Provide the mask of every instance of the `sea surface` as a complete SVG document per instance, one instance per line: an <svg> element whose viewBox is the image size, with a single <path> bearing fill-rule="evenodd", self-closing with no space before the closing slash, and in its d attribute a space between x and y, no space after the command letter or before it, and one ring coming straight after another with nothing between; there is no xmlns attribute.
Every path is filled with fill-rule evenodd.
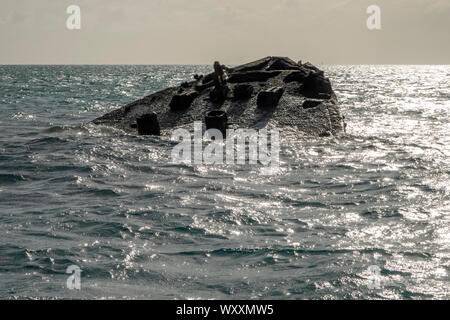
<svg viewBox="0 0 450 320"><path fill-rule="evenodd" d="M114 299L393 299L450 299L450 66L350 66L322 66L332 81L348 125L346 134L338 137L314 138L293 134L281 140L280 170L276 175L262 176L258 165L183 165L171 163L170 155L175 143L168 138L132 136L114 129L87 124L90 120L144 96L211 70L211 66L0 66L0 299ZM67 288L67 270L73 264L81 269L80 290Z"/></svg>

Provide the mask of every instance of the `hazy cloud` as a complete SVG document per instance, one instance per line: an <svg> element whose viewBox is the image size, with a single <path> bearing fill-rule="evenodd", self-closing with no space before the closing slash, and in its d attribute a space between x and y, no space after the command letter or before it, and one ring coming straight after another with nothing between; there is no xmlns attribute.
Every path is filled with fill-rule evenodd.
<svg viewBox="0 0 450 320"><path fill-rule="evenodd" d="M289 56L295 59L310 60L315 63L430 63L450 64L450 45L447 37L450 26L450 1L445 0L234 0L59 0L1 0L0 5L0 39L2 46L0 53L0 63L210 63L216 59L232 64L269 55ZM369 32L366 27L366 8L372 4L380 5L382 12L382 30ZM82 13L82 30L68 31L64 24L67 18L66 7L72 4L80 5Z"/></svg>

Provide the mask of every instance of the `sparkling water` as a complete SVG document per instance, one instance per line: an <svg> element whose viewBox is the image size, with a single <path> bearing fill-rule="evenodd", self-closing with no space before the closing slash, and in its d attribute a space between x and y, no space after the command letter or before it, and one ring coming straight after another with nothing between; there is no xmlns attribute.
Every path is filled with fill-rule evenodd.
<svg viewBox="0 0 450 320"><path fill-rule="evenodd" d="M88 121L146 95L211 71L210 66L0 66L0 298L118 298L173 299L177 298L334 299L392 298L407 299L450 298L450 157L450 66L322 66L332 81L348 125L346 135L316 139L289 132L281 141L280 172L271 176L260 175L259 165L179 165L169 161L174 142L167 137L144 137L129 135L112 128L92 126ZM80 289L67 285L69 267L80 269Z"/></svg>

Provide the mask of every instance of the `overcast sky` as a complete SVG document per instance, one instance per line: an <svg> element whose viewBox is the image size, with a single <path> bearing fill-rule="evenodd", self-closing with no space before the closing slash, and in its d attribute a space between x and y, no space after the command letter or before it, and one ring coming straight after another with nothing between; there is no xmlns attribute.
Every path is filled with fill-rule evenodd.
<svg viewBox="0 0 450 320"><path fill-rule="evenodd" d="M229 64L235 64L270 55L288 56L294 59L329 64L450 64L450 0L182 0L0 0L0 64L209 64L216 60ZM366 28L367 6L377 4L381 9L381 30L371 31ZM67 7L73 4L81 7L81 30L70 31L66 27Z"/></svg>

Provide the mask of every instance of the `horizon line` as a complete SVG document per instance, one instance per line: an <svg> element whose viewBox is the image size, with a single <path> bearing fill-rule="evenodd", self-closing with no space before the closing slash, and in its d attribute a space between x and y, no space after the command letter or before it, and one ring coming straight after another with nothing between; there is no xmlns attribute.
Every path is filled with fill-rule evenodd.
<svg viewBox="0 0 450 320"><path fill-rule="evenodd" d="M110 64L84 63L74 63L70 64L58 63L51 64L39 63L0 63L0 66L208 66L213 65L204 63L198 64L194 64L190 63L186 64L168 63L152 63L148 64L140 63L132 64L134 63L114 63ZM450 66L450 64L430 63L431 64L415 63L358 63L354 64L348 63L316 63L314 64L321 65L350 66L415 66ZM244 65L242 64L238 64L229 64L227 65L235 66Z"/></svg>

